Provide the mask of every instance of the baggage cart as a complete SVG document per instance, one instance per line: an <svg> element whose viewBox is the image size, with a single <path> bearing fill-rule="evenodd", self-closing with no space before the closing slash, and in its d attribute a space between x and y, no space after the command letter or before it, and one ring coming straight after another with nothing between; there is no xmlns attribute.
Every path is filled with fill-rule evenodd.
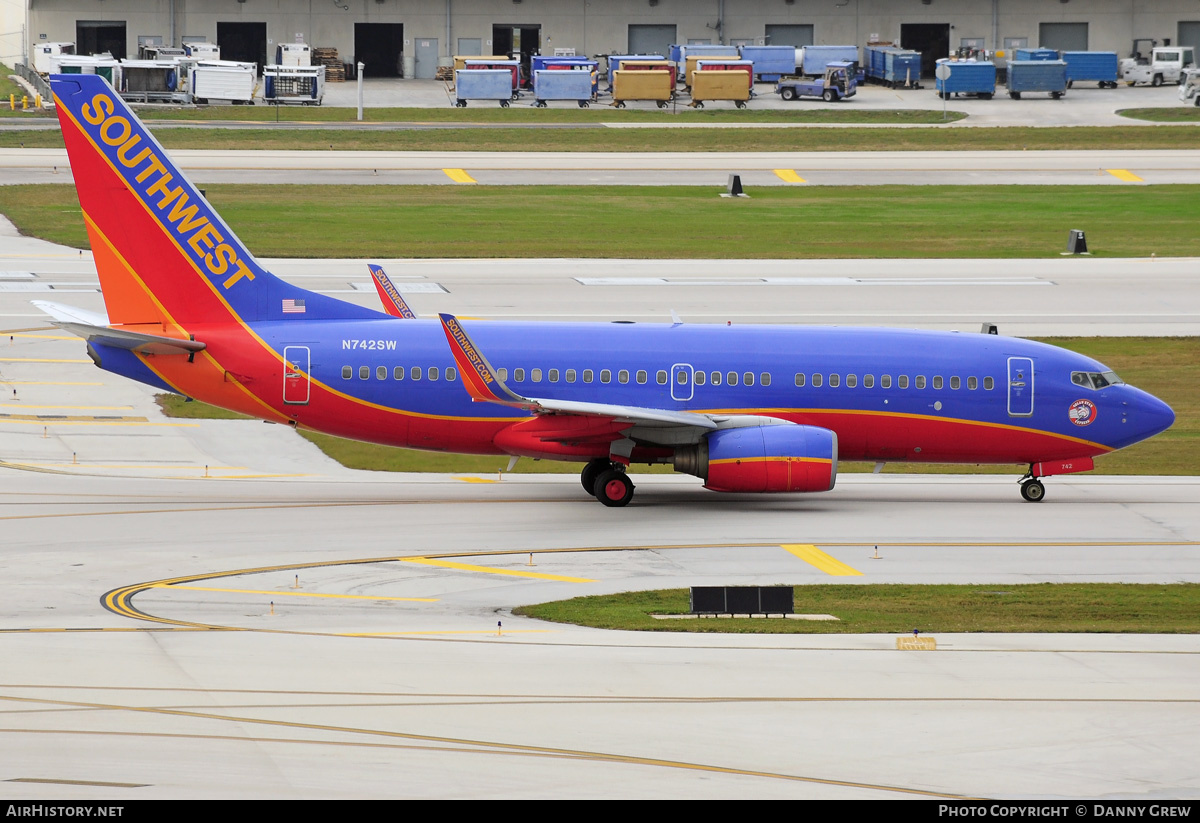
<svg viewBox="0 0 1200 823"><path fill-rule="evenodd" d="M955 61L941 59L936 62L939 67L948 65L951 75L945 80L937 79L935 87L937 95L943 99L948 99L952 96L976 96L983 99L990 99L994 96L996 85L996 67L991 61Z"/></svg>
<svg viewBox="0 0 1200 823"><path fill-rule="evenodd" d="M697 60L697 72L716 71L736 71L744 73L750 98L754 96L754 71L755 67L752 61L724 59L719 58L707 59Z"/></svg>
<svg viewBox="0 0 1200 823"><path fill-rule="evenodd" d="M521 85L521 69L520 62L516 60L489 58L476 59L467 57L464 61L464 69L479 70L504 70L509 72L511 88L510 99L515 100L519 98ZM462 99L472 99L461 96L457 96ZM494 99L490 97L486 99Z"/></svg>
<svg viewBox="0 0 1200 823"><path fill-rule="evenodd" d="M663 71L669 73L671 86L673 90L678 80L676 66L667 60L662 60L623 58L619 61L619 70L647 70Z"/></svg>
<svg viewBox="0 0 1200 823"><path fill-rule="evenodd" d="M628 55L611 54L606 56L606 76L608 84L606 91L611 92L614 80L614 73L621 68L621 61L626 59L649 60L653 60L657 61L666 59L662 54Z"/></svg>
<svg viewBox="0 0 1200 823"><path fill-rule="evenodd" d="M691 107L702 109L707 101L721 100L734 102L738 109L745 109L751 93L746 80L746 71L739 69L709 70L704 68L705 61L701 61L701 69L695 75L691 94L692 98Z"/></svg>
<svg viewBox="0 0 1200 823"><path fill-rule="evenodd" d="M188 90L193 101L202 105L213 99L230 101L233 105L242 104L253 105L257 89L257 65L253 63L245 63L233 61L200 61L193 65L188 74L189 81Z"/></svg>
<svg viewBox="0 0 1200 823"><path fill-rule="evenodd" d="M683 68L684 72L684 84L686 88L690 89L692 81L692 75L697 69L697 63L702 60L741 60L735 48L726 47L726 54L695 54L689 53L685 59Z"/></svg>
<svg viewBox="0 0 1200 823"><path fill-rule="evenodd" d="M1014 59L1018 61L1054 61L1060 59L1060 55L1056 50L1044 48L1018 48L1014 50Z"/></svg>
<svg viewBox="0 0 1200 823"><path fill-rule="evenodd" d="M35 44L32 49L34 68L37 73L45 75L57 70L54 64L53 58L59 55L76 55L75 42L49 42Z"/></svg>
<svg viewBox="0 0 1200 823"><path fill-rule="evenodd" d="M674 90L670 83L671 76L670 72L659 70L628 70L622 69L614 72L613 90L612 95L613 101L612 105L618 108L625 108L626 101L654 101L659 108L665 108L672 98Z"/></svg>
<svg viewBox="0 0 1200 823"><path fill-rule="evenodd" d="M892 88L903 88L920 89L922 54L919 52L908 50L889 45L869 45L864 48L864 69L867 78Z"/></svg>
<svg viewBox="0 0 1200 823"><path fill-rule="evenodd" d="M120 61L110 57L71 55L62 54L53 58L57 65L56 73L69 74L96 74L102 76L116 89L120 88L121 68Z"/></svg>
<svg viewBox="0 0 1200 823"><path fill-rule="evenodd" d="M264 102L272 104L320 105L323 98L325 82L325 66L299 66L269 65L264 68Z"/></svg>
<svg viewBox="0 0 1200 823"><path fill-rule="evenodd" d="M184 44L184 53L186 57L192 58L198 60L220 60L220 49L219 45L203 42L197 42Z"/></svg>
<svg viewBox="0 0 1200 823"><path fill-rule="evenodd" d="M163 102L186 103L190 101L184 89L186 85L186 75L181 75L180 67L176 62L147 60L124 60L121 64L121 84L119 93L124 99L145 102Z"/></svg>
<svg viewBox="0 0 1200 823"><path fill-rule="evenodd" d="M820 77L824 76L826 68L829 62L852 62L857 66L859 62L859 56L857 47L852 45L841 46L837 45L809 45L796 50L797 64L797 74Z"/></svg>
<svg viewBox="0 0 1200 823"><path fill-rule="evenodd" d="M575 100L580 108L587 108L594 97L593 81L590 72L574 70L555 70L553 67L534 71L533 93L536 107L544 108L550 100Z"/></svg>
<svg viewBox="0 0 1200 823"><path fill-rule="evenodd" d="M1025 61L1011 60L1008 64L1008 78L1007 82L1010 98L1020 99L1023 93L1038 92L1048 93L1054 100L1065 96L1067 86L1066 63L1061 60L1029 60Z"/></svg>
<svg viewBox="0 0 1200 823"><path fill-rule="evenodd" d="M1097 81L1099 88L1117 88L1119 78L1119 60L1116 52L1099 52L1065 51L1061 57L1067 66L1067 87L1071 88L1076 81Z"/></svg>
<svg viewBox="0 0 1200 823"><path fill-rule="evenodd" d="M496 100L502 108L508 108L515 94L512 83L513 74L508 67L491 69L462 69L455 72L455 83L456 107L466 107L468 100Z"/></svg>
<svg viewBox="0 0 1200 823"><path fill-rule="evenodd" d="M745 45L739 47L739 52L741 59L751 61L753 65L753 74L756 79L763 82L775 82L783 76L793 74L795 70L795 48L791 46Z"/></svg>
<svg viewBox="0 0 1200 823"><path fill-rule="evenodd" d="M545 63L545 70L566 71L586 71L591 81L592 91L592 98L595 99L598 93L598 62L587 58L570 58L569 62L551 58Z"/></svg>
<svg viewBox="0 0 1200 823"><path fill-rule="evenodd" d="M307 44L301 43L280 43L276 49L276 66L302 66L307 67L312 65L311 47Z"/></svg>

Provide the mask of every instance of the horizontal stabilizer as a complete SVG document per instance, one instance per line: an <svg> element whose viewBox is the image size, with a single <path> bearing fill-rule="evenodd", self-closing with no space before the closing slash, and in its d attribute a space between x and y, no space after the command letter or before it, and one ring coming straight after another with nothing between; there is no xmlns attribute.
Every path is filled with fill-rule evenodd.
<svg viewBox="0 0 1200 823"><path fill-rule="evenodd" d="M190 354L207 348L205 343L192 340L187 340L110 327L87 321L108 320L105 316L84 310L43 301L33 301L36 306L54 317L54 325L70 332L88 341L145 354Z"/></svg>

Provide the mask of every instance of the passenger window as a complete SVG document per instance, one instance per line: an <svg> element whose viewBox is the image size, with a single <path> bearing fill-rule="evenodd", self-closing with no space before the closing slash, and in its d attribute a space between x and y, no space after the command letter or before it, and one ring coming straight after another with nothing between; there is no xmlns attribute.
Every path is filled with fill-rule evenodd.
<svg viewBox="0 0 1200 823"><path fill-rule="evenodd" d="M629 381L629 371L623 369L618 372L618 382L622 384L627 384Z"/></svg>
<svg viewBox="0 0 1200 823"><path fill-rule="evenodd" d="M716 386L722 385L722 373L718 371L714 371L710 373L710 384Z"/></svg>
<svg viewBox="0 0 1200 823"><path fill-rule="evenodd" d="M892 385L892 379L891 375L881 375L880 382L881 388L886 389L890 389ZM898 377L899 383L899 388L907 388L907 377L903 376Z"/></svg>
<svg viewBox="0 0 1200 823"><path fill-rule="evenodd" d="M364 380L368 380L370 377L370 368L367 366L361 366L359 369L359 379Z"/></svg>
<svg viewBox="0 0 1200 823"><path fill-rule="evenodd" d="M811 378L811 383L812 387L817 388L821 387L823 384L823 376L819 373L814 373Z"/></svg>
<svg viewBox="0 0 1200 823"><path fill-rule="evenodd" d="M542 379L542 370L538 368L533 368L535 369L531 369L530 376L530 381L536 383L540 383Z"/></svg>
<svg viewBox="0 0 1200 823"><path fill-rule="evenodd" d="M676 380L678 385L686 385L688 381L688 377L686 372L681 369L677 372L676 376Z"/></svg>
<svg viewBox="0 0 1200 823"><path fill-rule="evenodd" d="M830 375L829 376L828 385L831 387L838 387L840 384L840 376L835 373Z"/></svg>
<svg viewBox="0 0 1200 823"><path fill-rule="evenodd" d="M405 367L401 366L396 366L393 370L393 379L399 381L403 381L405 374Z"/></svg>
<svg viewBox="0 0 1200 823"><path fill-rule="evenodd" d="M762 372L759 377L760 377L760 384L763 386L770 386L771 382L771 377L770 373Z"/></svg>
<svg viewBox="0 0 1200 823"><path fill-rule="evenodd" d="M347 365L342 367L342 379L351 379L353 375L353 368Z"/></svg>
<svg viewBox="0 0 1200 823"><path fill-rule="evenodd" d="M967 382L967 386L969 390L976 390L978 387L978 382L977 378L972 376L968 378Z"/></svg>
<svg viewBox="0 0 1200 823"><path fill-rule="evenodd" d="M795 373L795 387L804 387L806 382L804 373Z"/></svg>
<svg viewBox="0 0 1200 823"><path fill-rule="evenodd" d="M600 383L607 384L611 382L611 370L607 369L602 369L600 373Z"/></svg>
<svg viewBox="0 0 1200 823"><path fill-rule="evenodd" d="M547 377L549 382L553 383L557 383L559 380L559 369L549 369L547 373Z"/></svg>
<svg viewBox="0 0 1200 823"><path fill-rule="evenodd" d="M429 367L427 371L428 380L435 381L439 379L439 369L436 367Z"/></svg>
<svg viewBox="0 0 1200 823"><path fill-rule="evenodd" d="M857 376L853 374L848 374L846 377L846 386L849 388L853 388L857 386Z"/></svg>
<svg viewBox="0 0 1200 823"><path fill-rule="evenodd" d="M749 372L745 372L742 376L743 381L744 385L749 386L753 386L755 383L755 377L753 373Z"/></svg>
<svg viewBox="0 0 1200 823"><path fill-rule="evenodd" d="M909 386L909 377L906 375L900 375L897 379L897 387L900 389L907 389Z"/></svg>
<svg viewBox="0 0 1200 823"><path fill-rule="evenodd" d="M415 366L410 368L410 378L415 381L419 381L421 378L421 368Z"/></svg>
<svg viewBox="0 0 1200 823"><path fill-rule="evenodd" d="M507 381L507 368L501 367L497 369L497 377L502 381Z"/></svg>
<svg viewBox="0 0 1200 823"><path fill-rule="evenodd" d="M445 375L447 381L452 381L456 380L457 373L455 368L451 367L447 367Z"/></svg>
<svg viewBox="0 0 1200 823"><path fill-rule="evenodd" d="M989 376L984 378L984 390L992 390L994 387L994 382L993 378Z"/></svg>
<svg viewBox="0 0 1200 823"><path fill-rule="evenodd" d="M873 388L874 384L874 376L870 374L863 375L863 384L864 388Z"/></svg>
<svg viewBox="0 0 1200 823"><path fill-rule="evenodd" d="M648 378L648 374L646 370L638 370L636 374L636 380L638 384L646 384Z"/></svg>
<svg viewBox="0 0 1200 823"><path fill-rule="evenodd" d="M582 378L583 382L589 384L593 382L593 370L589 369L585 369L582 374Z"/></svg>
<svg viewBox="0 0 1200 823"><path fill-rule="evenodd" d="M376 379L384 381L388 378L388 370L386 366L378 366L376 369Z"/></svg>
<svg viewBox="0 0 1200 823"><path fill-rule="evenodd" d="M514 371L514 378L516 382L524 382L525 378L525 370L522 368L515 368Z"/></svg>
<svg viewBox="0 0 1200 823"><path fill-rule="evenodd" d="M924 389L926 386L926 379L924 375L919 375L914 377L914 387L917 389Z"/></svg>
<svg viewBox="0 0 1200 823"><path fill-rule="evenodd" d="M958 390L960 387L960 378L957 376L952 376L950 379L950 388L953 390Z"/></svg>
<svg viewBox="0 0 1200 823"><path fill-rule="evenodd" d="M706 374L702 371L697 370L694 375L694 379L695 385L700 386L705 385L706 379Z"/></svg>
<svg viewBox="0 0 1200 823"><path fill-rule="evenodd" d="M932 385L933 389L938 390L943 389L943 378L940 376L934 376L932 380Z"/></svg>
<svg viewBox="0 0 1200 823"><path fill-rule="evenodd" d="M731 371L726 374L726 381L728 385L733 386L738 386L738 374Z"/></svg>
<svg viewBox="0 0 1200 823"><path fill-rule="evenodd" d="M567 369L565 372L565 379L567 383L572 384L576 382L577 374L576 369Z"/></svg>
<svg viewBox="0 0 1200 823"><path fill-rule="evenodd" d="M667 372L664 370L658 370L656 373L656 380L657 384L662 385L667 385Z"/></svg>

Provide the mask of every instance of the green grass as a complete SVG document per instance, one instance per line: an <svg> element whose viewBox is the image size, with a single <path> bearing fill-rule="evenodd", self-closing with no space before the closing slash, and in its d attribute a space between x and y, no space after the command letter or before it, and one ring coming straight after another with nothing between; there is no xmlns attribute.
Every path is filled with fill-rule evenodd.
<svg viewBox="0 0 1200 823"><path fill-rule="evenodd" d="M0 62L0 117L33 117L46 116L47 113L41 110L33 110L34 96L29 94L20 84L13 80L9 79L10 75L16 75L12 68ZM21 101L24 96L28 96L29 111L21 111ZM15 95L15 111L11 106L11 98Z"/></svg>
<svg viewBox="0 0 1200 823"><path fill-rule="evenodd" d="M1128 338L1106 337L1102 338L1041 338L1046 342L1092 356L1113 369L1127 381L1166 401L1176 411L1177 421L1171 429L1151 439L1097 459L1095 473L1113 475L1194 475L1200 473L1200 395L1194 388L1200 381L1200 338ZM300 433L336 461L352 469L384 471L493 474L507 467L507 456L474 456L391 448L304 431ZM1016 474L1023 470L1010 465L913 464L889 462L884 471L890 473L989 473ZM159 403L168 415L176 417L233 419L244 416L171 395L158 395ZM522 459L513 470L518 473L579 473L583 464ZM871 472L872 464L848 462L839 465L839 472ZM634 473L671 473L670 466L633 466Z"/></svg>
<svg viewBox="0 0 1200 823"><path fill-rule="evenodd" d="M690 610L688 589L638 592L579 598L514 609L514 613L549 621L620 630L738 633L851 634L879 633L902 634L918 629L925 634L978 632L1001 633L1194 633L1200 630L1200 584L1151 585L1047 583L1024 585L806 585L794 587L795 611L804 614L829 614L838 618L838 622L762 619L655 620L651 614L686 614Z"/></svg>
<svg viewBox="0 0 1200 823"><path fill-rule="evenodd" d="M1200 107L1189 105L1180 105L1179 107L1165 108L1143 108L1119 110L1117 114L1132 119L1136 119L1153 122L1178 123L1200 123Z"/></svg>
<svg viewBox="0 0 1200 823"><path fill-rule="evenodd" d="M806 128L634 129L577 128L564 125L560 128L442 128L430 130L228 129L158 128L154 134L168 149L350 150L455 151L607 151L611 152L826 151L1111 150L1115 145L1125 149L1200 149L1200 130L1188 125L1039 128L1027 127L987 128ZM7 131L0 133L0 147L61 148L63 144L59 130Z"/></svg>
<svg viewBox="0 0 1200 823"><path fill-rule="evenodd" d="M1057 258L1069 228L1086 226L1090 250L1099 257L1200 256L1200 186L937 186L777 187L751 188L749 199L718 198L716 187L521 187L518 208L511 187L413 186L207 185L208 198L256 255L299 257L487 257L764 258ZM0 209L23 233L85 249L88 242L72 186L0 186Z"/></svg>

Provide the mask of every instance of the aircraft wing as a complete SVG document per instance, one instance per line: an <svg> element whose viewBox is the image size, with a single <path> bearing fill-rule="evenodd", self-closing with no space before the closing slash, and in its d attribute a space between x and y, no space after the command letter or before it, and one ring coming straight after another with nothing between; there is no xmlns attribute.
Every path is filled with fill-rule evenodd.
<svg viewBox="0 0 1200 823"><path fill-rule="evenodd" d="M53 324L86 340L145 354L191 354L206 348L206 343L107 327L108 318L100 314L46 301L32 301L34 305L54 317Z"/></svg>
<svg viewBox="0 0 1200 823"><path fill-rule="evenodd" d="M467 391L475 401L490 402L526 410L536 415L561 415L607 421L606 432L608 439L621 436L618 431L648 442L662 444L677 444L696 441L705 432L719 429L771 425L792 425L789 421L758 415L717 415L616 404L543 398L523 397L509 389L454 316L440 313L443 329ZM564 432L562 439L579 439L579 430L572 428ZM599 437L602 433L597 427L591 432Z"/></svg>

